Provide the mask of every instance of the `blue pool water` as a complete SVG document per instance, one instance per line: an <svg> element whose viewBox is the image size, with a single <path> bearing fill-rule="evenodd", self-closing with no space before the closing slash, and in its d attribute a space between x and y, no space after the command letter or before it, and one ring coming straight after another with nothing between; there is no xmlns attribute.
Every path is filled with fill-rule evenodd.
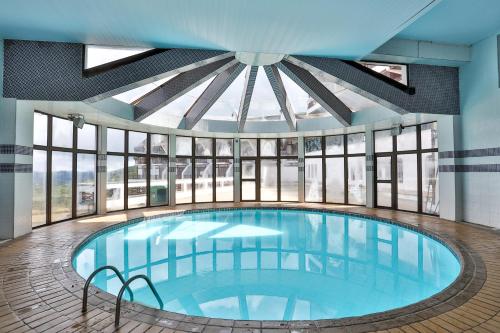
<svg viewBox="0 0 500 333"><path fill-rule="evenodd" d="M441 243L421 234L397 226L363 218L330 213L296 210L247 209L193 213L161 218L126 226L100 235L83 246L75 256L73 264L79 274L86 278L95 269L104 265L114 265L128 278L138 274L145 274L152 280L165 304L165 310L191 315L230 319L273 320L308 320L356 316L389 310L417 302L441 291L453 282L460 273L460 264L454 254ZM112 272L102 272L94 279L94 285L116 296L122 284ZM134 281L132 285L135 301L153 307L158 307L157 301L142 281Z"/></svg>

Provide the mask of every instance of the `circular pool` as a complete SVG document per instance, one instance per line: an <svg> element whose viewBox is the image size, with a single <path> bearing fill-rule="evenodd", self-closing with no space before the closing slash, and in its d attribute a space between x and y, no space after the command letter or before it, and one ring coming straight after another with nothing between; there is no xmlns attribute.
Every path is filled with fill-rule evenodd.
<svg viewBox="0 0 500 333"><path fill-rule="evenodd" d="M112 265L118 268L126 279L141 274L149 276L164 303L164 310L195 316L244 320L302 320L333 319L371 314L406 306L430 297L448 287L460 275L460 263L455 254L443 243L433 238L388 221L378 221L370 218L322 211L290 209L231 209L188 212L115 226L91 237L78 248L73 257L74 268L85 279L98 267ZM116 296L122 284L112 271L100 272L93 281L93 285ZM144 282L136 279L131 285L135 302L158 308L157 300Z"/></svg>

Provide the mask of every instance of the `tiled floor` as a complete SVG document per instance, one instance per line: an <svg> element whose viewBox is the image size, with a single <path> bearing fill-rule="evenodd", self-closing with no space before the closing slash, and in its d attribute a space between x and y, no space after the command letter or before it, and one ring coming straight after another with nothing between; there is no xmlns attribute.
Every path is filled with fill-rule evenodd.
<svg viewBox="0 0 500 333"><path fill-rule="evenodd" d="M114 326L114 296L93 290L89 300L89 311L85 314L81 314L81 298L83 281L73 270L70 264L71 253L76 245L91 233L104 227L136 217L149 216L173 211L165 208L132 211L62 223L39 229L29 235L0 245L0 332L146 332L257 333L277 333L302 332L306 333L367 332L371 331L412 333L419 332L500 332L500 234L493 230L462 223L456 223L432 217L400 212L334 205L322 205L304 204L299 207L326 208L363 214L400 221L435 234L452 242L454 246L460 249L468 263L460 283L442 296L415 307L410 312L404 311L352 320L296 322L279 322L237 321L190 317L156 310L130 303L123 303L121 326L116 330ZM216 205L178 206L178 210L195 208L228 207L232 204Z"/></svg>

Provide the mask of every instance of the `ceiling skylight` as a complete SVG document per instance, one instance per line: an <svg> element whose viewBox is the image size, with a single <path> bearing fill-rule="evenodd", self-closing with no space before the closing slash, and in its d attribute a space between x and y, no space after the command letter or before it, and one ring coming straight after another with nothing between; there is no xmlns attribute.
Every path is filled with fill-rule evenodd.
<svg viewBox="0 0 500 333"><path fill-rule="evenodd" d="M291 103L297 119L302 119L322 117L326 117L331 116L328 112L305 91L299 86L296 83L280 70L279 71L280 75L282 79L288 97Z"/></svg>
<svg viewBox="0 0 500 333"><path fill-rule="evenodd" d="M151 50L151 48L133 48L127 47L109 46L89 45L85 45L85 59L84 68L87 69L91 68L115 61L121 59L126 58L138 54Z"/></svg>
<svg viewBox="0 0 500 333"><path fill-rule="evenodd" d="M393 64L385 63L369 62L363 61L358 63L368 68L393 80L408 86L407 66L400 64Z"/></svg>
<svg viewBox="0 0 500 333"><path fill-rule="evenodd" d="M247 119L248 121L261 120L282 120L282 116L281 109L264 70L263 67L259 67L257 74L253 93L249 108Z"/></svg>
<svg viewBox="0 0 500 333"><path fill-rule="evenodd" d="M113 96L113 98L128 104L132 104L132 103L161 85L176 76L174 75L169 77L159 80L149 84L144 85L117 95Z"/></svg>
<svg viewBox="0 0 500 333"><path fill-rule="evenodd" d="M235 80L221 96L217 100L212 107L208 110L203 119L233 121L237 120L240 104L244 88L245 82L246 69L244 69Z"/></svg>
<svg viewBox="0 0 500 333"><path fill-rule="evenodd" d="M172 126L177 127L181 119L212 81L213 81L214 77L210 78L210 79L184 94L140 122L153 125L167 126L171 127Z"/></svg>

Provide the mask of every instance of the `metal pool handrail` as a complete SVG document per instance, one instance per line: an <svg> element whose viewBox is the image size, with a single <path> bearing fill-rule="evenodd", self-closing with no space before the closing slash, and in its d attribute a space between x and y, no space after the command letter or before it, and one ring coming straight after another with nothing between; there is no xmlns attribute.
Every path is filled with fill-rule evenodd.
<svg viewBox="0 0 500 333"><path fill-rule="evenodd" d="M117 301L115 309L115 327L119 326L120 316L120 312L121 302L125 289L127 289L130 283L137 279L144 279L147 283L154 295L158 302L162 310L164 306L163 302L156 289L149 278L145 275L141 274L132 277L127 280L122 287L119 292L117 297Z"/></svg>
<svg viewBox="0 0 500 333"><path fill-rule="evenodd" d="M123 285L127 284L123 276L116 267L110 265L106 265L99 268L93 271L88 278L85 283L83 293L82 312L86 312L87 310L88 293L88 289L93 278L100 272L104 270L111 270L115 273L122 283ZM132 302L133 298L133 294L131 289L127 286L126 290L127 289L130 295L130 299Z"/></svg>

